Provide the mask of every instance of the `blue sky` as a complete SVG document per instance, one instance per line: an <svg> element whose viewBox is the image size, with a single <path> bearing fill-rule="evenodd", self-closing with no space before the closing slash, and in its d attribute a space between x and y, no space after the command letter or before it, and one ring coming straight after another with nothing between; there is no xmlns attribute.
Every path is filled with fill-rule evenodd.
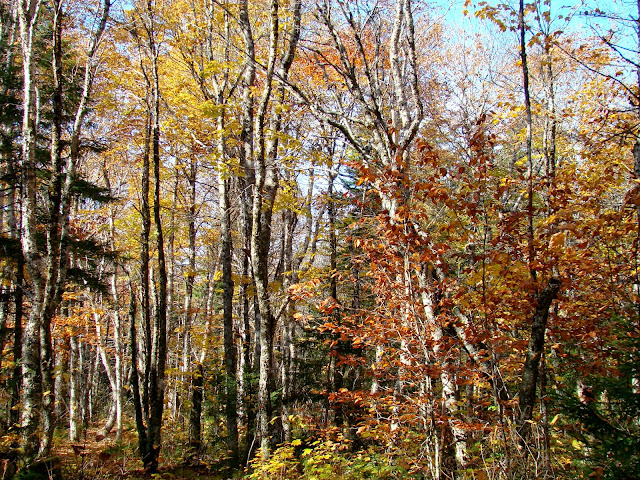
<svg viewBox="0 0 640 480"><path fill-rule="evenodd" d="M612 12L620 17L628 19L638 16L636 0L583 0L579 1L563 0L550 0L553 27L557 29L577 31L588 36L595 34L594 26L600 34L612 30L618 37L618 43L634 51L638 51L637 38L631 21L623 22L614 22L601 18L595 18L584 14L597 8L606 12ZM474 16L474 12L480 8L481 0L472 0L468 10L468 14L464 16L465 0L430 0L429 4L435 7L434 12L437 17L442 16L446 23L456 27L461 28L470 33L494 33L498 31L497 27L489 22L481 20ZM516 0L486 0L486 4L495 6L501 3L510 4L515 10L518 5ZM570 22L566 21L570 16Z"/></svg>

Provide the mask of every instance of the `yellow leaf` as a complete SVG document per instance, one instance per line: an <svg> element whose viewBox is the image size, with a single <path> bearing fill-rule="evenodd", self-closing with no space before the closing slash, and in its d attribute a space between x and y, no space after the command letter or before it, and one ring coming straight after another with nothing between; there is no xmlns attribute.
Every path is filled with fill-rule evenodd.
<svg viewBox="0 0 640 480"><path fill-rule="evenodd" d="M300 446L302 443L303 442L299 439L296 439L292 441L291 445L296 446Z"/></svg>
<svg viewBox="0 0 640 480"><path fill-rule="evenodd" d="M549 248L552 249L563 249L565 245L566 237L566 236L565 232L559 232L551 236L549 243Z"/></svg>

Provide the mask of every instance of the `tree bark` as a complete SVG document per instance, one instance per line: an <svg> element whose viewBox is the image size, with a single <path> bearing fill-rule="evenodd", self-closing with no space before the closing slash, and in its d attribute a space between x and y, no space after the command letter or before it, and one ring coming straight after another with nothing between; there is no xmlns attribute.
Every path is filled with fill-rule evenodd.
<svg viewBox="0 0 640 480"><path fill-rule="evenodd" d="M529 439L530 429L530 421L533 416L533 412L536 401L536 388L538 384L539 368L544 349L545 335L550 308L552 303L557 297L561 284L559 280L551 278L545 288L537 297L537 305L531 323L531 334L523 367L521 383L519 394L519 406L520 412L518 424L518 432L522 442L526 443Z"/></svg>
<svg viewBox="0 0 640 480"><path fill-rule="evenodd" d="M9 416L10 429L14 430L20 426L20 410L18 406L20 402L21 387L22 363L23 325L23 305L24 271L25 268L23 255L19 255L16 264L16 274L14 288L14 317L13 354L14 366L12 374L11 405ZM14 230L15 238L19 238L19 234L18 229Z"/></svg>
<svg viewBox="0 0 640 480"><path fill-rule="evenodd" d="M97 438L105 437L109 434L116 422L118 413L119 394L118 387L116 379L117 375L114 371L115 369L111 364L108 357L102 331L102 323L101 315L94 313L94 317L96 334L98 354L108 380L111 391L112 402L110 408L107 420L101 429L97 433ZM116 351L115 357L118 358L118 352Z"/></svg>
<svg viewBox="0 0 640 480"><path fill-rule="evenodd" d="M528 256L529 268L532 280L536 283L537 277L537 272L532 266L535 259L534 230L533 180L534 170L533 164L532 123L532 114L529 83L529 73L527 56L526 35L526 26L524 16L524 0L519 0L518 22L518 26L520 38L520 58L523 80L523 89L525 112L526 136L525 149L528 169L527 192L527 226Z"/></svg>
<svg viewBox="0 0 640 480"><path fill-rule="evenodd" d="M189 460L193 463L198 463L201 450L201 423L202 405L204 398L204 362L209 350L209 343L211 322L209 320L212 316L212 303L214 288L213 281L208 285L205 312L205 318L207 318L205 329L205 335L200 352L198 356L194 374L191 386L191 398L192 406L189 419L189 440L190 456Z"/></svg>
<svg viewBox="0 0 640 480"><path fill-rule="evenodd" d="M281 338L281 365L282 411L281 420L283 432L283 442L290 442L292 438L292 427L290 418L292 414L292 401L294 384L293 373L295 354L295 331L294 306L287 297L284 308ZM295 282L296 274L293 259L293 239L295 227L297 223L296 213L288 209L283 212L283 268L284 274L283 291L287 292L290 286Z"/></svg>
<svg viewBox="0 0 640 480"><path fill-rule="evenodd" d="M36 433L39 421L38 411L41 407L40 344L40 330L43 312L44 284L43 267L37 245L36 193L37 187L35 149L37 108L35 98L33 47L34 36L41 4L41 0L33 0L18 3L18 14L23 73L23 99L21 178L21 237L22 254L32 283L31 296L32 306L23 331L22 344L22 352L21 438L22 447L27 457L34 456L38 447L38 438Z"/></svg>
<svg viewBox="0 0 640 480"><path fill-rule="evenodd" d="M149 47L152 57L152 131L154 182L154 204L153 211L156 230L156 242L158 262L157 302L154 321L154 330L155 334L149 387L150 393L150 414L148 426L149 455L144 466L153 473L157 470L161 439L162 416L164 405L165 371L167 352L167 276L161 215L161 180L160 169L161 165L160 148L160 99L157 45L155 41L155 35L153 15L150 2L147 11L149 17L148 32Z"/></svg>
<svg viewBox="0 0 640 480"><path fill-rule="evenodd" d="M225 410L227 429L227 447L229 451L232 465L238 465L238 459L237 388L236 372L237 368L236 349L234 338L233 306L234 284L232 277L232 244L230 206L228 188L229 181L225 176L224 172L227 168L219 168L218 186L222 243L222 256L223 309L224 362L226 391ZM220 160L220 167L226 166L226 152L224 136L224 119L222 115L218 119L218 152Z"/></svg>
<svg viewBox="0 0 640 480"><path fill-rule="evenodd" d="M202 433L201 424L202 406L204 395L203 387L204 381L204 368L201 360L195 366L191 383L191 409L189 415L189 448L188 459L192 464L197 464L200 457L202 440L201 442Z"/></svg>
<svg viewBox="0 0 640 480"><path fill-rule="evenodd" d="M31 282L31 310L24 330L22 372L22 444L28 458L39 448L39 456L48 456L55 424L54 411L53 351L51 337L51 322L58 307L65 282L68 259L66 245L69 235L69 218L72 199L72 187L75 181L76 165L80 154L79 145L81 132L95 72L95 56L100 39L105 29L111 0L105 0L102 9L98 12L101 16L91 39L84 70L83 83L71 133L70 152L64 163L61 155L62 105L62 3L58 1L53 4L53 114L51 142L52 182L48 193L48 223L46 227L46 249L43 255L37 248L38 222L36 215L38 189L37 168L35 156L35 144L38 108L35 94L37 87L34 79L33 44L37 20L41 4L41 0L32 0L27 2L18 2L18 14L23 62L23 136L21 174L22 190L21 207L22 221L21 236L22 252ZM36 437L38 418L42 418L43 434L39 443ZM37 415L35 410L41 408L42 416Z"/></svg>
<svg viewBox="0 0 640 480"><path fill-rule="evenodd" d="M138 355L138 349L136 319L137 301L134 289L130 282L129 318L131 358L132 367L131 382L136 428L141 457L144 459L148 457L148 451L147 433L144 422L144 415L142 401L142 396L140 390L140 383Z"/></svg>
<svg viewBox="0 0 640 480"><path fill-rule="evenodd" d="M251 352L253 343L251 337L251 323L248 279L250 274L251 258L251 235L253 220L251 206L255 181L255 172L252 164L253 152L253 136L254 106L252 89L256 80L255 47L251 23L249 17L248 0L243 0L240 6L238 21L242 33L244 44L244 56L245 60L241 82L242 99L241 104L240 161L245 175L238 178L239 188L241 193L242 207L243 250L242 273L243 282L240 288L240 295L242 304L243 326L244 333L243 340L243 382L244 388L243 397L243 403L247 418L247 433L246 437L247 451L247 459L251 456L256 432L255 388L252 379L254 371L256 367L257 359L252 360Z"/></svg>
<svg viewBox="0 0 640 480"><path fill-rule="evenodd" d="M290 6L293 16L284 53L277 66L279 35L279 1L272 0L270 6L270 19L269 54L261 98L256 111L254 131L255 151L254 155L255 183L253 191L251 245L251 253L254 281L259 312L259 324L256 328L260 347L258 393L258 426L263 456L268 458L272 440L270 431L271 401L273 362L273 339L275 327L268 285L268 258L273 208L278 185L278 173L275 166L278 149L278 132L280 132L282 113L274 108L269 120L268 130L275 133L267 137L267 112L276 78L286 82L289 70L293 62L300 33L301 1L297 0ZM276 96L277 101L282 102L285 91L281 83Z"/></svg>
<svg viewBox="0 0 640 480"><path fill-rule="evenodd" d="M79 391L80 387L79 370L79 343L76 335L72 335L70 338L69 363L69 440L75 443L79 441L80 428L80 408Z"/></svg>
<svg viewBox="0 0 640 480"><path fill-rule="evenodd" d="M442 351L443 343L446 333L436 316L436 309L430 284L435 279L432 271L415 272L418 278L423 309L427 323L432 329L431 337L435 344L433 350L434 355L444 357L441 361L442 365L442 371L440 375L440 379L442 386L442 399L447 418L447 428L450 432L453 454L447 454L447 445L441 445L443 453L441 460L443 464L438 466L438 470L443 469L443 474L451 470L459 470L465 467L467 462L467 435L464 429L457 426L456 419L458 408L458 386L454 375L451 371L452 363L448 357L448 353ZM444 439L449 435L445 434Z"/></svg>
<svg viewBox="0 0 640 480"><path fill-rule="evenodd" d="M279 1L274 0L270 1L270 21L269 54L262 95L255 115L252 140L255 148L250 168L254 176L255 182L253 186L251 210L252 224L250 241L251 261L258 309L255 329L260 352L257 359L259 372L257 397L258 409L258 432L263 457L268 459L271 448L270 420L272 411L270 378L272 371L273 360L272 356L273 322L268 286L268 253L271 229L269 202L264 200L274 189L273 176L267 171L265 127L268 103L271 97L273 78L275 67L279 25ZM267 175L271 183L267 185Z"/></svg>

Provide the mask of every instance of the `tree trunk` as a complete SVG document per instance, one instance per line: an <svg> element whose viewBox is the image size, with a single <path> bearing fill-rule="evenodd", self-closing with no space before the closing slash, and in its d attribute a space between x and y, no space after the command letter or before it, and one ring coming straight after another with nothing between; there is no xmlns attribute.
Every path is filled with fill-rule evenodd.
<svg viewBox="0 0 640 480"><path fill-rule="evenodd" d="M36 216L37 198L39 186L36 173L35 144L38 108L35 95L34 67L32 58L34 34L41 1L37 0L18 3L18 14L23 62L23 140L21 174L22 190L21 209L22 217L21 240L23 255L32 284L30 315L24 330L22 372L22 444L28 458L39 445L39 456L48 456L55 424L54 411L55 406L53 373L54 359L51 337L51 322L57 310L65 283L68 261L66 245L69 235L69 218L77 163L80 153L80 135L95 72L95 54L106 25L111 0L104 0L100 18L91 40L84 71L84 80L71 132L70 151L65 163L62 158L61 134L63 117L62 94L62 2L56 1L53 6L53 108L51 138L52 183L47 193L49 222L46 226L46 250L43 257L37 246L38 222ZM39 443L35 436L39 416L42 420L43 432ZM41 409L41 415L36 414L35 409Z"/></svg>
<svg viewBox="0 0 640 480"><path fill-rule="evenodd" d="M236 372L237 368L236 349L234 338L233 305L234 283L232 277L232 244L230 206L228 189L229 181L225 178L223 166L226 166L226 151L224 137L224 116L218 116L218 123L219 144L218 151L220 162L218 185L220 216L222 241L222 252L223 314L224 358L226 393L225 410L227 429L227 445L231 458L231 464L235 466L238 462L237 386Z"/></svg>
<svg viewBox="0 0 640 480"><path fill-rule="evenodd" d="M148 82L147 87L147 97L148 115L144 141L143 164L141 182L141 206L140 210L142 218L140 271L141 307L143 346L142 378L140 382L142 389L141 393L138 386L137 361L137 354L135 318L130 319L133 323L131 327L131 336L132 362L135 374L132 380L134 387L134 404L140 453L144 468L153 473L157 468L157 462L158 450L153 448L155 439L152 431L152 418L151 405L154 401L151 384L152 380L152 373L155 369L154 360L155 347L154 336L154 330L152 326L150 247L151 229L151 208L149 202L150 188L151 154L155 155L156 134L154 116L155 107L153 90L154 86L147 73L141 59L141 67ZM146 12L143 22L150 32L152 21L150 17L150 12ZM153 48L152 39L147 39L149 49ZM136 389L140 398L136 400ZM152 49L149 55L153 55Z"/></svg>
<svg viewBox="0 0 640 480"><path fill-rule="evenodd" d="M253 380L253 373L256 367L254 359L252 358L253 342L251 328L251 321L249 295L249 284L248 280L250 273L250 243L251 217L247 199L249 195L246 188L242 188L245 182L239 181L241 191L242 211L241 219L243 235L242 262L242 282L239 293L242 313L242 390L241 399L242 409L245 415L246 429L245 443L247 448L245 460L249 460L256 432L255 386Z"/></svg>
<svg viewBox="0 0 640 480"><path fill-rule="evenodd" d="M534 233L534 220L533 191L534 177L532 134L532 114L529 83L529 75L526 45L526 26L524 16L524 0L519 0L518 25L520 37L520 58L523 80L523 90L525 111L526 139L525 149L528 169L527 206L528 234L527 238L528 244L528 259L531 277L535 284L537 278L536 270L532 268L535 258Z"/></svg>
<svg viewBox="0 0 640 480"><path fill-rule="evenodd" d="M203 397L204 371L202 360L195 365L195 370L193 373L191 384L191 407L189 421L189 447L188 460L193 464L198 464L201 452L201 421Z"/></svg>
<svg viewBox="0 0 640 480"><path fill-rule="evenodd" d="M62 401L65 397L65 393L66 383L64 375L61 373L65 371L65 365L64 356L60 354L57 354L55 364L56 375L55 378L55 397L56 401L55 408L55 416L58 420L62 418L66 412L65 411L65 402ZM56 352L59 352L63 351L63 345L66 343L64 338L57 338L54 344Z"/></svg>
<svg viewBox="0 0 640 480"><path fill-rule="evenodd" d="M155 339L154 337L152 370L150 376L150 414L148 426L149 455L144 466L153 473L157 470L159 453L161 444L161 435L162 417L164 405L165 369L167 352L166 338L167 316L167 278L160 205L161 191L160 125L159 114L160 99L158 69L158 53L152 28L150 28L149 43L149 48L152 53L152 102L153 133L152 137L154 177L154 205L153 209L156 232L156 241L158 261L157 304L155 312L154 325ZM149 5L148 11L150 24L153 28L153 16Z"/></svg>
<svg viewBox="0 0 640 480"><path fill-rule="evenodd" d="M422 304L427 322L432 328L432 339L434 343L433 353L442 363L442 371L440 375L440 379L442 386L442 400L447 419L446 429L450 431L451 439L445 442L452 446L453 461L447 453L447 449L443 448L442 465L445 474L452 470L459 470L465 468L467 461L467 436L465 431L457 425L456 419L458 415L458 387L454 374L450 371L452 367L451 360L447 358L449 352L442 352L442 346L445 335L445 331L436 317L433 295L430 291L430 283L433 277L432 272L416 272L420 288ZM441 361L438 355L445 356ZM449 435L445 432L445 440Z"/></svg>
<svg viewBox="0 0 640 480"><path fill-rule="evenodd" d="M254 114L253 89L256 79L255 49L252 28L249 16L248 0L243 0L240 6L238 21L242 33L244 44L244 64L241 84L242 90L242 110L240 140L240 161L245 175L238 178L242 201L243 249L244 254L242 271L243 279L240 294L242 303L244 331L243 346L244 369L243 374L243 383L245 387L243 394L243 403L247 418L247 460L252 454L252 448L256 432L256 409L254 403L254 387L252 379L255 366L251 360L251 353L252 349L250 317L249 286L247 279L250 275L251 253L251 236L253 220L251 206L255 184L255 171L253 165L253 132Z"/></svg>
<svg viewBox="0 0 640 480"><path fill-rule="evenodd" d="M124 376L122 359L126 357L126 353L124 347L122 325L120 313L120 301L117 286L117 266L114 265L114 271L109 277L111 311L114 327L113 339L114 343L115 357L114 373L116 390L114 399L116 403L115 409L116 421L116 442L121 441L123 414L123 396ZM109 246L111 251L116 251L115 234L115 212L113 208L109 209ZM112 191L109 175L105 166L103 169L103 176L108 192Z"/></svg>
<svg viewBox="0 0 640 480"><path fill-rule="evenodd" d="M176 380L175 395L173 403L174 411L174 416L177 410L179 401L178 394L178 379L184 388L188 385L187 378L191 356L190 347L191 331L193 320L193 290L196 274L196 195L197 163L196 159L192 157L188 176L189 188L189 202L188 245L189 259L188 270L185 274L185 280L184 319L182 331L182 363L179 368L181 375ZM194 383L197 379L193 376L191 389L194 391L199 388ZM198 375L197 370L194 375ZM192 408L196 407L192 404Z"/></svg>
<svg viewBox="0 0 640 480"><path fill-rule="evenodd" d="M24 260L22 255L19 255L16 264L16 280L14 286L14 335L13 354L14 366L12 374L11 405L9 420L10 426L12 430L20 427L20 410L18 406L20 402L21 387L22 363L23 325L23 296L24 274Z"/></svg>
<svg viewBox="0 0 640 480"><path fill-rule="evenodd" d="M76 335L72 335L70 338L69 363L69 440L75 443L79 441L80 427L80 418L79 420L80 408L79 391L80 387L79 370L79 350L78 339Z"/></svg>
<svg viewBox="0 0 640 480"><path fill-rule="evenodd" d="M175 279L175 268L176 266L175 255L176 210L178 209L178 192L180 180L176 164L174 183L172 193L172 203L170 212L168 246L168 260L167 311L168 332L175 331L180 321L174 313ZM180 404L179 391L180 384L184 385L187 368L186 363L188 358L187 354L188 350L183 347L183 355L185 359L182 366L178 365L178 369L181 374L175 376L173 384L173 389L169 403L171 407L171 414L174 421L178 421L179 402ZM191 319L192 284L191 285L191 292L189 292L189 281L195 273L195 268L186 277L185 314L184 321L190 323ZM183 334L185 334L190 327L185 326ZM179 333L175 341L179 343ZM183 343L188 346L188 339ZM178 358L175 363L179 363Z"/></svg>
<svg viewBox="0 0 640 480"><path fill-rule="evenodd" d="M337 176L338 172L334 164L334 149L332 145L329 155L330 159L329 172L329 183L327 195L327 210L329 233L329 239L330 295L337 304L338 301L337 243L336 228L336 211L334 193L334 183ZM345 342L339 339L340 333L334 337L335 346L330 353L332 365L332 375L331 384L328 389L338 393L342 387L343 389L344 377L343 369L339 364L345 352L343 346ZM341 428L343 423L343 405L339 402L333 406L334 414L334 422L337 427ZM333 320L339 327L341 324L341 319L342 313L337 307L333 314Z"/></svg>
<svg viewBox="0 0 640 480"><path fill-rule="evenodd" d="M12 348L14 365L12 371L10 409L8 419L8 426L11 431L16 430L20 425L20 410L18 406L20 402L21 370L23 319L23 307L24 273L25 268L23 256L20 252L16 259L15 279L12 283L12 288L14 308L13 349ZM8 225L11 238L20 244L21 239L20 211L16 208L17 202L17 188L13 188L9 190L8 205ZM13 176L17 175L15 162L8 162L8 175Z"/></svg>
<svg viewBox="0 0 640 480"><path fill-rule="evenodd" d="M142 401L142 396L140 390L140 383L138 355L138 349L136 319L137 301L134 289L130 282L129 318L131 358L132 365L131 384L134 408L134 414L138 436L138 442L140 450L140 454L143 460L148 457L148 451L147 433L144 422L144 415Z"/></svg>
<svg viewBox="0 0 640 480"><path fill-rule="evenodd" d="M41 4L40 0L33 0L18 3L18 14L23 73L23 101L21 177L21 239L22 253L32 284L31 300L32 306L23 331L21 357L22 361L21 430L21 443L26 456L30 457L34 455L38 447L37 430L41 405L40 345L41 321L43 313L44 284L43 267L37 245L36 195L38 187L36 175L37 170L35 156L36 124L37 108L35 98L33 51L33 42L37 19Z"/></svg>
<svg viewBox="0 0 640 480"><path fill-rule="evenodd" d="M94 317L96 333L98 355L108 379L111 390L112 401L107 420L101 429L98 431L97 436L100 439L106 437L110 432L116 422L117 414L117 409L120 394L117 383L115 369L111 364L108 358L102 331L101 316L94 312ZM115 357L117 358L119 353L116 351Z"/></svg>
<svg viewBox="0 0 640 480"><path fill-rule="evenodd" d="M209 350L209 343L212 312L213 308L212 304L215 287L212 280L210 282L207 291L206 305L204 314L207 319L205 329L205 335L200 352L198 356L191 384L191 396L192 406L189 419L189 460L193 463L198 463L201 450L201 425L202 405L204 398L204 362Z"/></svg>
<svg viewBox="0 0 640 480"><path fill-rule="evenodd" d="M258 399L258 425L263 456L268 458L272 440L270 436L271 396L273 376L273 341L275 326L268 286L268 270L267 265L272 224L272 217L275 198L278 187L278 173L276 169L276 159L278 151L278 136L274 133L267 138L266 126L267 110L272 97L273 84L276 78L286 82L295 54L300 33L301 1L297 0L290 6L293 16L288 35L288 42L278 65L276 61L279 41L279 1L272 0L270 8L270 20L269 55L262 94L256 113L254 132L256 150L254 156L255 181L252 210L253 221L251 239L251 252L254 280L259 311L258 340L260 345ZM269 132L281 132L282 113L277 108L273 108L268 127ZM284 87L280 84L276 96L276 102L282 102L285 94Z"/></svg>
<svg viewBox="0 0 640 480"><path fill-rule="evenodd" d="M533 416L533 412L537 397L536 390L538 384L539 366L544 350L545 335L550 306L557 297L560 287L560 281L552 277L545 288L537 297L537 305L531 323L531 334L523 367L519 399L520 414L518 424L518 432L522 443L528 442L530 431L530 421Z"/></svg>
<svg viewBox="0 0 640 480"><path fill-rule="evenodd" d="M290 442L292 438L292 428L290 418L292 414L292 402L294 381L292 377L295 355L294 335L295 331L294 304L287 298L283 307L281 342L280 360L281 364L282 411L281 420L283 432L283 442ZM287 292L294 281L295 275L293 257L293 237L297 222L296 213L288 209L283 212L283 268L284 274L283 291Z"/></svg>
<svg viewBox="0 0 640 480"><path fill-rule="evenodd" d="M119 311L116 311L114 315L115 324L114 325L114 346L116 354L115 357L115 369L116 391L116 395L115 399L116 403L116 443L120 442L123 430L123 396L124 376L122 358L125 358L124 344L122 340L122 328Z"/></svg>

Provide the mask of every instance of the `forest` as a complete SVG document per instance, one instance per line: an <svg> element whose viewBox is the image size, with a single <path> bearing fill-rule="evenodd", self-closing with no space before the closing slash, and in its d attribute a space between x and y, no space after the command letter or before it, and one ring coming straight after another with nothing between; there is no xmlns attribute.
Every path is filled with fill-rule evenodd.
<svg viewBox="0 0 640 480"><path fill-rule="evenodd" d="M640 479L640 0L581 1L537 0L0 0L0 475L2 479L434 479Z"/></svg>

